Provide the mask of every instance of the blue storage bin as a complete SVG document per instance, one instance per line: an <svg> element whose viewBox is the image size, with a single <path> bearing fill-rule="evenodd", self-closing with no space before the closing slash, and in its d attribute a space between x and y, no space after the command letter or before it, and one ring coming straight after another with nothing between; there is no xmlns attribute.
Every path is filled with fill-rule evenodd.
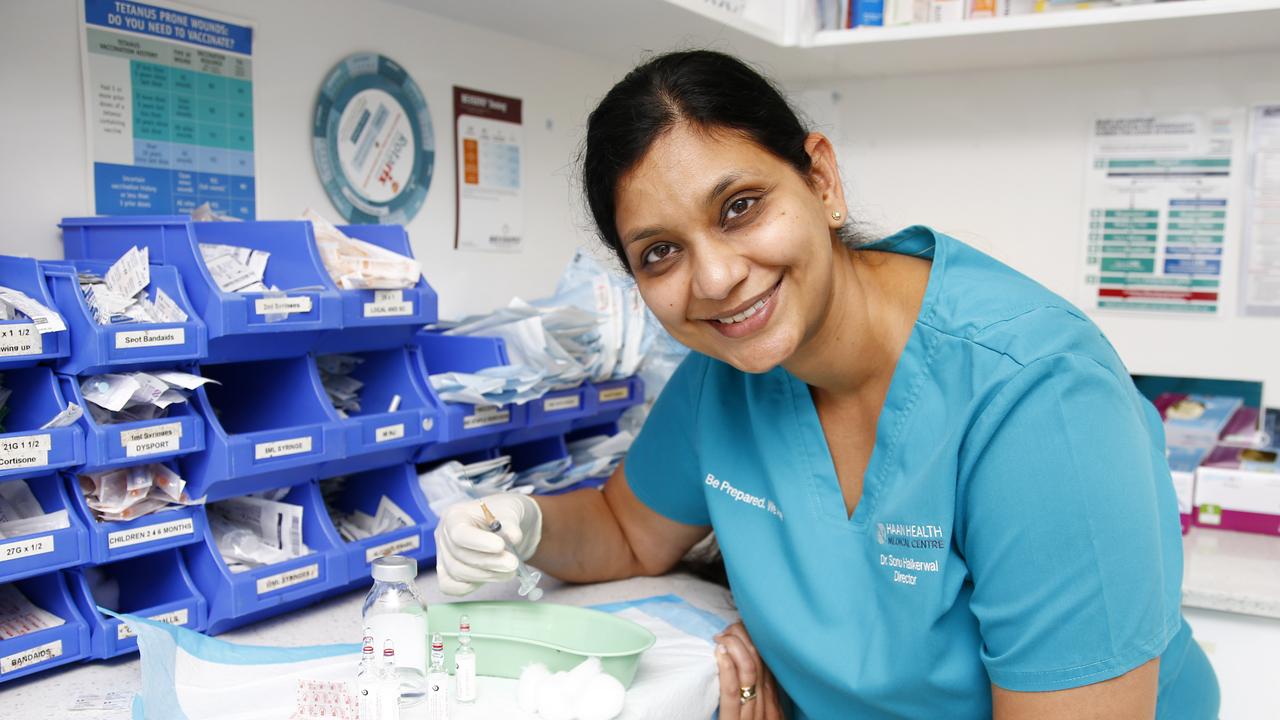
<svg viewBox="0 0 1280 720"><path fill-rule="evenodd" d="M203 529L207 523L203 506L177 506L127 521L99 521L91 508L79 484L77 475L66 473L65 477L68 495L78 517L87 531L88 563L97 564L112 562L200 541L203 536ZM170 469L177 471L170 463Z"/></svg>
<svg viewBox="0 0 1280 720"><path fill-rule="evenodd" d="M36 332L34 322L24 319L0 320L0 371L10 368L28 366L67 356L70 351L70 329L42 334ZM0 285L23 293L53 312L58 310L37 261L29 258L0 256Z"/></svg>
<svg viewBox="0 0 1280 720"><path fill-rule="evenodd" d="M67 218L61 223L66 258L114 261L134 246L148 246L151 261L179 269L191 304L208 329L208 363L230 362L295 356L313 349L324 331L340 328L342 302L329 280L316 250L309 221L210 222L192 223L187 215ZM260 293L228 293L221 290L210 275L199 250L199 242L233 245L271 252L264 283L282 289L287 297L272 298ZM269 322L270 308L284 306L298 308L284 319Z"/></svg>
<svg viewBox="0 0 1280 720"><path fill-rule="evenodd" d="M333 507L344 512L360 511L374 516L383 496L387 497L415 520L416 524L354 542L343 542L348 584L367 584L371 575L371 563L378 557L394 554L417 558L420 568L435 555L434 530L438 522L421 491L416 470L413 464L402 463L395 465L348 476L343 491L331 501Z"/></svg>
<svg viewBox="0 0 1280 720"><path fill-rule="evenodd" d="M281 487L315 477L319 465L345 457L344 427L338 422L309 356L285 359L201 367L201 373L222 383L202 386L190 397L205 423L205 451L184 456L179 460L180 473L188 483L188 492L194 497L207 496L210 501L274 487Z"/></svg>
<svg viewBox="0 0 1280 720"><path fill-rule="evenodd" d="M215 634L309 603L333 590L347 585L346 568L343 543L331 523L315 482L307 481L294 486L282 501L303 506L303 539L313 553L302 557L237 573L231 573L218 550L211 530L205 529L204 541L184 547L182 553L198 590L208 602L207 632Z"/></svg>
<svg viewBox="0 0 1280 720"><path fill-rule="evenodd" d="M428 462L461 454L499 447L502 433L526 427L528 422L528 405L478 406L467 403L442 402L444 428L439 442L423 446L415 459L419 463ZM428 373L433 374L448 372L474 372L484 368L509 364L504 342L500 338L464 336L450 336L421 331L415 336Z"/></svg>
<svg viewBox="0 0 1280 720"><path fill-rule="evenodd" d="M0 683L89 657L90 638L88 625L78 610L62 573L56 571L14 582L24 596L38 607L63 619L64 624L0 641Z"/></svg>
<svg viewBox="0 0 1280 720"><path fill-rule="evenodd" d="M43 473L50 470L82 464L84 459L84 432L78 424L60 428L39 429L68 406L52 370L39 366L4 370L4 385L12 391L7 404L9 411L3 422L5 432L0 435L0 480Z"/></svg>
<svg viewBox="0 0 1280 720"><path fill-rule="evenodd" d="M80 388L82 378L58 374L57 379L63 396L86 410L77 424L84 434L84 456L81 471L91 471L137 464L141 462L156 462L203 450L205 446L204 422L194 407L195 393L184 403L175 403L168 406L168 417L130 422L99 424L92 417Z"/></svg>
<svg viewBox="0 0 1280 720"><path fill-rule="evenodd" d="M572 425L574 429L594 426L616 421L629 408L644 402L644 383L637 375L626 378L598 383L591 383L589 393L592 397L592 403L595 410L593 415L575 420Z"/></svg>
<svg viewBox="0 0 1280 720"><path fill-rule="evenodd" d="M60 478L53 473L24 479L45 513L67 510L69 526L58 530L39 532L17 537L0 539L0 582L6 582L58 569L82 564L88 561L88 536L81 517L72 508L72 504ZM11 479L2 482L15 482Z"/></svg>
<svg viewBox="0 0 1280 720"><path fill-rule="evenodd" d="M70 354L56 362L58 372L68 374L97 374L109 371L134 370L190 362L203 358L207 351L207 331L188 300L177 270L169 266L152 265L148 299L155 300L155 289L162 289L188 316L188 320L180 323L127 323L99 325L79 286L78 273L85 270L104 276L112 264L106 261L81 260L77 261L48 261L40 263L58 309L65 319L72 335Z"/></svg>
<svg viewBox="0 0 1280 720"><path fill-rule="evenodd" d="M430 388L420 351L415 347L401 346L394 349L351 354L363 360L350 375L365 384L358 393L362 410L342 420L329 404L329 409L334 421L340 424L345 434L345 451L342 456L321 466L316 474L320 477L331 477L410 461L424 444L439 441L444 424L442 404ZM400 396L399 410L387 412L393 397Z"/></svg>
<svg viewBox="0 0 1280 720"><path fill-rule="evenodd" d="M98 659L114 657L137 650L136 632L125 622L100 612L97 608L101 606L113 611L141 616L155 621L201 631L207 622L207 603L198 591L177 550L169 550L99 566L94 569L116 580L119 588L119 600L111 606L103 604L108 598L96 597L84 569L68 570L66 577L71 593L89 628L89 656Z"/></svg>
<svg viewBox="0 0 1280 720"><path fill-rule="evenodd" d="M425 325L435 323L438 318L438 296L423 277L413 287L400 290L340 290L333 286L342 299L341 331L327 333L320 340L318 352L350 352L391 348L412 343L414 335ZM346 235L412 258L413 254L407 233L401 225L349 225L338 227Z"/></svg>

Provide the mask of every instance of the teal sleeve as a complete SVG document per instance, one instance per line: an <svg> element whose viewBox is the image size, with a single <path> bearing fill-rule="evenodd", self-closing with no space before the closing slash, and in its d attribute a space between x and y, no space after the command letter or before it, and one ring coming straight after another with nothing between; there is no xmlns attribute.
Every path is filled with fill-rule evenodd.
<svg viewBox="0 0 1280 720"><path fill-rule="evenodd" d="M689 525L702 526L711 525L699 470L697 447L698 409L703 382L709 360L698 353L690 353L678 367L661 393L625 458L625 476L632 491L646 506L672 520Z"/></svg>
<svg viewBox="0 0 1280 720"><path fill-rule="evenodd" d="M1013 691L1050 691L1082 686L1119 676L1160 655L1180 626L1181 546L1172 491L1160 435L1147 425L1144 401L1127 378L1085 356L1059 355L1033 362L1017 372L971 427L962 459L958 504L957 543L968 565L972 582L971 609L978 621L983 642L981 656L993 684Z"/></svg>

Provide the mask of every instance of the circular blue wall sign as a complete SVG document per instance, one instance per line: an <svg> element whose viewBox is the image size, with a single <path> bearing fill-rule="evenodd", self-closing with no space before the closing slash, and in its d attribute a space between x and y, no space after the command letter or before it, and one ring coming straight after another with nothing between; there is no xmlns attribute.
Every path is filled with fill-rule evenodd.
<svg viewBox="0 0 1280 720"><path fill-rule="evenodd" d="M406 71L394 61L376 53L351 54L328 73L316 102L312 137L314 162L329 197L344 218L351 223L407 224L420 209L430 184L434 163L434 135L426 100Z"/></svg>

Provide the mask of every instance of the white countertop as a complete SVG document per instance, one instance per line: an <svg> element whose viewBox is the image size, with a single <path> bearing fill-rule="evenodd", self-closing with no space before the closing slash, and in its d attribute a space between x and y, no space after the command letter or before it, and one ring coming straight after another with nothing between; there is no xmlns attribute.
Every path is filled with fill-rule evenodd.
<svg viewBox="0 0 1280 720"><path fill-rule="evenodd" d="M45 719L55 717L76 720L128 720L129 712L70 711L77 697L119 691L136 693L140 682L139 661L136 653L115 659L62 666L0 686L0 715L7 720ZM219 635L220 639L246 644L289 646L343 642L359 642L361 631L361 609L366 591L360 590L318 601L314 606ZM636 578L615 582L581 586L567 585L546 577L541 585L547 590L544 601L583 606L676 593L692 604L728 619L737 618L726 589L687 575L675 574L658 578ZM515 582L482 587L465 600L517 600ZM421 573L417 583L428 604L455 600L439 593L433 571Z"/></svg>
<svg viewBox="0 0 1280 720"><path fill-rule="evenodd" d="M1184 538L1183 606L1280 619L1280 537L1193 527Z"/></svg>
<svg viewBox="0 0 1280 720"><path fill-rule="evenodd" d="M1258 706L1244 698L1261 691L1256 682L1238 673L1229 659L1242 652L1245 645L1231 627L1261 622L1263 629L1250 627L1245 634L1256 637L1262 629L1274 635L1280 630L1274 619L1280 619L1280 537L1194 528L1184 539L1185 559L1183 606L1273 619L1263 620L1188 612L1198 639L1205 642L1224 689L1224 717L1256 717L1243 709ZM5 719L68 717L77 720L125 720L128 712L69 711L77 697L115 691L136 692L139 681L137 654L111 660L68 665L0 686ZM283 646L358 640L363 589L319 601L315 606L223 634L221 638L239 643ZM579 586L563 585L550 578L544 580L548 601L577 605L588 605L674 593L693 604L729 619L737 616L726 590L684 574L655 578L635 578L618 582ZM515 584L485 586L466 599L486 600L514 599ZM417 583L429 603L451 601L438 592L432 572L424 572ZM1236 702L1236 713L1226 714L1232 700ZM1255 663L1240 661L1240 668L1252 667ZM1278 658L1268 658L1271 668Z"/></svg>

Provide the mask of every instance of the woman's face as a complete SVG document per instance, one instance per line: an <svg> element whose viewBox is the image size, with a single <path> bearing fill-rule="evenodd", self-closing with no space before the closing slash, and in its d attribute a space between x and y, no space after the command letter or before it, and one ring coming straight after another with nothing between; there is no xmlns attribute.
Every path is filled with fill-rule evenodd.
<svg viewBox="0 0 1280 720"><path fill-rule="evenodd" d="M815 163L809 183L793 167L742 136L728 131L704 131L681 123L660 137L632 171L622 178L617 193L616 216L619 235L642 297L667 330L684 345L748 372L765 372L786 361L811 338L827 313L834 268L833 211L845 209L830 145L821 135L811 135L807 144Z"/></svg>

